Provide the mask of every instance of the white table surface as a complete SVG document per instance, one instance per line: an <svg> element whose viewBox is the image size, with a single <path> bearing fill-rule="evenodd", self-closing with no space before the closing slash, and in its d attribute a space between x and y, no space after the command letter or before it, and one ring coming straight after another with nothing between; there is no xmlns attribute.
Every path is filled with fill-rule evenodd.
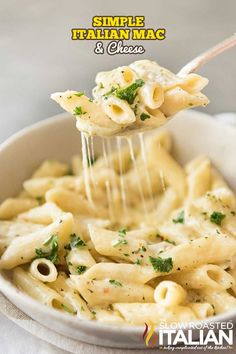
<svg viewBox="0 0 236 354"><path fill-rule="evenodd" d="M1 314L0 315L0 353L3 354L67 354L68 352L59 349L44 341L37 338L14 323Z"/></svg>

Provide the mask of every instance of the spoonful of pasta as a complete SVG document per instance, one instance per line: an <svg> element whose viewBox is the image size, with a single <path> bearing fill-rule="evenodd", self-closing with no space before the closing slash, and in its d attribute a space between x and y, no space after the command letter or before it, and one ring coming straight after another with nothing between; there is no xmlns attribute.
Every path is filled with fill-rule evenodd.
<svg viewBox="0 0 236 354"><path fill-rule="evenodd" d="M194 73L201 67L218 55L231 48L236 45L236 33L234 35L216 45L194 59L182 68L177 75L166 69L158 65L156 62L148 60L139 60L127 66L122 66L110 71L102 72L98 73L95 80L96 85L93 90L93 99L89 98L82 92L68 90L64 92L58 92L51 95L51 98L57 102L63 109L75 116L78 130L92 136L101 136L101 137L130 135L136 132L141 132L157 128L164 124L177 113L182 110L199 106L206 106L209 102L208 98L200 91L208 84L208 79Z"/></svg>

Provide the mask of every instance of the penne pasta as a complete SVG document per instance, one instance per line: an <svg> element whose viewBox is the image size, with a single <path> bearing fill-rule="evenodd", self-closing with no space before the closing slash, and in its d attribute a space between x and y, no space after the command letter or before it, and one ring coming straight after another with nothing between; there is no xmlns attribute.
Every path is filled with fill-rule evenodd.
<svg viewBox="0 0 236 354"><path fill-rule="evenodd" d="M79 318L103 323L135 326L150 322L154 324L183 322L204 320L219 313L236 310L236 199L234 194L206 156L200 156L182 166L172 157L172 142L169 133L163 130L145 140L141 134L133 147L131 138L119 138L115 145L118 149L112 153L112 141L104 141L102 145L103 155L96 158L92 138L83 136L83 156L72 157L72 177L67 164L55 161L42 163L30 179L24 182L24 191L16 198L8 199L0 205L0 268L9 272L14 283L18 288L41 303ZM150 106L141 112L152 112L166 118L159 108L153 108L162 94L164 98L161 107L167 103L164 96L176 89L184 90L184 104L193 95L196 99L205 82L198 76L179 78L168 72L162 73L153 63L136 63L108 75L104 73L97 77L104 86L100 93L96 93L96 105L103 104L103 96L114 83L114 78L126 87L136 84L139 77L160 77L161 88L155 100L154 90L157 86L145 83L136 93L135 100L143 96L143 107ZM91 106L86 97L82 99L81 93L67 92L68 97L59 97L72 109L80 101L82 110ZM127 103L116 97L127 107ZM156 119L154 115L147 120Z"/></svg>

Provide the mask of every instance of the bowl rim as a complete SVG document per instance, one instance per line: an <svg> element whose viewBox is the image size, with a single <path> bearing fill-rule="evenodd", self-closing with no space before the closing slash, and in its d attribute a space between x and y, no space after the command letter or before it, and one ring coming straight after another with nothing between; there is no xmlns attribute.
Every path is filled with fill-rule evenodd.
<svg viewBox="0 0 236 354"><path fill-rule="evenodd" d="M58 121L64 121L68 119L69 118L74 118L70 114L65 112L66 113L60 113L47 118L31 124L24 127L18 131L14 133L8 137L4 141L0 143L0 153L11 144L15 142L18 139L22 138L27 135L37 130L38 129L43 128L52 124Z"/></svg>
<svg viewBox="0 0 236 354"><path fill-rule="evenodd" d="M143 334L144 326L138 325L138 326L126 324L121 324L105 323L98 321L83 319L59 311L42 304L17 288L9 279L6 279L6 271L0 269L0 292L11 302L8 297L14 297L14 299L19 300L24 303L25 306L30 305L27 307L37 307L37 310L41 312L41 314L46 316L50 315L55 320L62 320L65 322L72 322L75 326L92 330L102 330L112 334L116 334L117 330L122 333L140 336ZM11 136L7 138L4 142L0 144L0 155L10 145L19 139L23 138L26 136L39 129L68 120L72 116L67 113L60 113L38 122L34 123L29 126L25 127ZM214 322L224 322L235 321L236 317L236 309L224 313L209 317L203 320L193 321L184 325L180 325L182 329L187 330L191 329L194 325L198 326ZM212 117L205 113L188 110L189 114L194 115L200 115L205 117L203 118L212 121ZM155 330L159 330L160 326L155 325ZM215 124L223 124L220 122L215 122ZM164 328L171 328L171 326L167 326Z"/></svg>

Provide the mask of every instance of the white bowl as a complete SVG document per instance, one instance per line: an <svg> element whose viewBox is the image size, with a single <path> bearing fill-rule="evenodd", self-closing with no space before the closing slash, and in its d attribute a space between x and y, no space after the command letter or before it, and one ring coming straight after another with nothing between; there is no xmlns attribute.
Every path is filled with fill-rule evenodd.
<svg viewBox="0 0 236 354"><path fill-rule="evenodd" d="M6 141L0 148L0 199L15 195L20 190L22 182L30 176L34 169L45 159L58 159L62 161L68 161L73 154L80 153L80 136L76 130L74 120L66 114L60 114L23 130ZM232 188L236 191L236 181L235 177L236 165L235 153L236 149L236 129L215 121L210 116L194 111L188 111L180 114L166 126L172 133L174 137L174 153L179 162L184 163L200 154L208 155L216 166L222 173ZM33 319L63 335L89 343L105 346L125 348L145 348L145 344L142 338L144 327L116 326L78 319L42 305L17 289L12 283L7 273L0 272L0 288L3 294L14 304ZM236 320L236 311L229 313L215 316L214 320L219 321ZM212 317L206 321L213 321Z"/></svg>

